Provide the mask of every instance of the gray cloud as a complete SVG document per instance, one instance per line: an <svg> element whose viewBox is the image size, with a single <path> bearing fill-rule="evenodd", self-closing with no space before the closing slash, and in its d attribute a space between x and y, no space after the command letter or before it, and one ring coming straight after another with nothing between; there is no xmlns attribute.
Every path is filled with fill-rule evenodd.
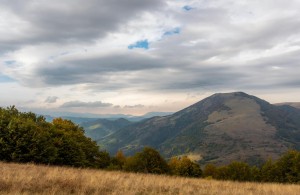
<svg viewBox="0 0 300 195"><path fill-rule="evenodd" d="M114 105L110 103L104 103L100 101L90 102L74 101L69 101L71 102L66 102L59 107L62 108L67 108L84 107L94 108L99 107L110 107Z"/></svg>
<svg viewBox="0 0 300 195"><path fill-rule="evenodd" d="M291 87L299 89L299 60L300 26L299 2L291 0L289 4L283 4L278 1L237 1L202 1L190 6L194 8L187 12L182 10L182 6L175 9L168 5L173 2L132 0L120 1L98 1L68 0L63 2L53 1L46 6L45 2L29 1L6 1L2 4L12 12L27 22L30 28L24 30L25 37L18 37L5 41L6 37L2 37L0 51L7 51L30 43L35 44L47 43L74 44L79 46L92 45L93 41L106 38L106 34L115 32L120 33L124 31L132 33L142 33L136 41L149 39L149 50L145 51L127 50L127 46L106 52L106 48L99 48L98 54L82 56L74 54L66 58L58 58L51 62L47 59L28 65L28 71L24 73L16 68L16 79L24 85L32 87L70 85L83 84L82 89L94 91L117 91L127 89L135 92L152 91L190 91L202 89L209 91L227 90L270 89ZM180 33L169 36L163 36L164 32L159 28L150 33L143 31L153 24L148 21L139 21L140 15L145 12L154 12L152 16L159 27L166 25L169 29L180 28ZM92 102L84 102L76 101L64 103L62 107L92 106ZM138 21L143 25L131 29L132 20ZM151 38L153 33L159 34L157 39ZM167 26L174 21L174 25ZM101 108L102 102L98 102ZM156 16L166 16L160 18Z"/></svg>
<svg viewBox="0 0 300 195"><path fill-rule="evenodd" d="M141 104L136 104L138 105L125 105L124 108L141 108L145 107L145 106Z"/></svg>
<svg viewBox="0 0 300 195"><path fill-rule="evenodd" d="M122 0L124 1L112 0L108 1L104 0L91 0L87 2L83 0L66 0L64 1L54 0L50 2L44 1L35 1L31 0L27 1L13 0L1 0L0 6L9 11L22 20L19 27L26 34L19 37L19 34L15 34L14 38L6 39L1 39L2 45L6 45L6 49L9 45L17 47L25 44L40 43L58 43L65 42L69 43L88 42L104 37L107 33L115 31L130 19L142 12L147 11L153 11L159 8L163 5L163 2L158 0L147 0L143 1L137 0Z"/></svg>
<svg viewBox="0 0 300 195"><path fill-rule="evenodd" d="M47 85L76 84L79 83L93 83L101 81L109 81L111 74L122 72L125 76L129 72L161 68L165 66L164 62L159 59L148 56L126 53L128 54L117 54L101 57L75 60L58 62L55 64L49 64L46 66L41 65L37 67L35 74L39 77L41 77L43 82ZM34 83L30 83L30 85L34 85Z"/></svg>
<svg viewBox="0 0 300 195"><path fill-rule="evenodd" d="M45 103L55 103L57 101L58 97L54 96L50 96L46 98Z"/></svg>

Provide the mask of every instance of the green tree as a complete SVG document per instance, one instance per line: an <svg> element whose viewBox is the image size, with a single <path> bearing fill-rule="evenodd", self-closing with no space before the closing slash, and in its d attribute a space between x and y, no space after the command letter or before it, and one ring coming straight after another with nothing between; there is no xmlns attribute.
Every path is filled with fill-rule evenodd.
<svg viewBox="0 0 300 195"><path fill-rule="evenodd" d="M251 174L251 177L249 181L257 181L257 182L261 181L261 172L259 168L255 166L252 166L250 170Z"/></svg>
<svg viewBox="0 0 300 195"><path fill-rule="evenodd" d="M13 106L6 109L1 108L0 111L0 160L8 161L21 162L50 163L54 161L56 154L56 150L53 146L49 140L51 140L51 135L49 131L49 126L43 117L38 117L32 113L21 113Z"/></svg>
<svg viewBox="0 0 300 195"><path fill-rule="evenodd" d="M217 168L216 179L222 180L226 180L230 179L229 171L228 170L228 166L221 166Z"/></svg>
<svg viewBox="0 0 300 195"><path fill-rule="evenodd" d="M109 165L109 155L105 152L100 152L98 147L96 143L89 138L85 137L83 128L80 127L69 120L66 120L59 118L53 120L53 126L55 134L52 136L55 137L55 145L58 149L58 157L54 163L60 165L68 165L80 167L93 167L97 168L98 167L103 168ZM100 160L103 159L103 161Z"/></svg>
<svg viewBox="0 0 300 195"><path fill-rule="evenodd" d="M237 162L235 161L229 164L227 169L228 173L228 179L232 180L243 181L251 181L252 179L251 171L251 167L246 163L242 162Z"/></svg>
<svg viewBox="0 0 300 195"><path fill-rule="evenodd" d="M4 109L0 107L0 160L4 161L23 162L31 162L47 164L64 165L83 167L104 167L108 165L110 160L108 153L100 151L96 143L84 136L84 130L73 122L68 120L64 120L60 118L54 119L52 123L46 122L44 117L38 116L31 112L26 113L19 112L14 106Z"/></svg>
<svg viewBox="0 0 300 195"><path fill-rule="evenodd" d="M166 162L161 156L155 149L149 147L145 147L142 152L137 153L133 156L128 158L125 163L124 166L124 170L129 171L135 172L150 173L154 173L159 174L168 173L168 166Z"/></svg>
<svg viewBox="0 0 300 195"><path fill-rule="evenodd" d="M279 182L297 183L300 182L300 152L299 152L295 150L291 150L287 152L275 163L275 165L277 174L276 181Z"/></svg>
<svg viewBox="0 0 300 195"><path fill-rule="evenodd" d="M278 176L278 171L276 166L275 163L273 163L272 159L268 159L262 166L261 168L260 175L261 181L266 182L272 182L278 180L276 179Z"/></svg>

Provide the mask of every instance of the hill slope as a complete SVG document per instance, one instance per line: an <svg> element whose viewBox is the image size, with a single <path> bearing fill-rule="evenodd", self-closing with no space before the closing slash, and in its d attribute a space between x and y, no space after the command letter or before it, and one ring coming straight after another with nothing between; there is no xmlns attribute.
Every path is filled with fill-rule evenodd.
<svg viewBox="0 0 300 195"><path fill-rule="evenodd" d="M127 127L122 129L107 137L99 141L99 144L110 152L115 153L118 149L122 149L126 154L131 154L139 150L145 146L151 146L158 149L166 158L177 155L189 155L196 160L204 162L210 162L218 164L228 163L232 160L242 160L252 164L256 164L269 157L276 158L290 148L300 148L300 110L289 106L274 106L265 101L253 96L240 92L234 93L216 94L205 99L195 104L172 115L163 117L155 117Z"/></svg>
<svg viewBox="0 0 300 195"><path fill-rule="evenodd" d="M109 135L118 130L131 124L133 123L123 118L121 118L119 119L112 120L106 119L98 119L94 121L92 121L81 123L81 125L84 129L85 131L85 135L93 139L94 140L98 140L104 137Z"/></svg>
<svg viewBox="0 0 300 195"><path fill-rule="evenodd" d="M278 103L274 105L279 106L287 105L300 109L300 102L287 102L283 103Z"/></svg>

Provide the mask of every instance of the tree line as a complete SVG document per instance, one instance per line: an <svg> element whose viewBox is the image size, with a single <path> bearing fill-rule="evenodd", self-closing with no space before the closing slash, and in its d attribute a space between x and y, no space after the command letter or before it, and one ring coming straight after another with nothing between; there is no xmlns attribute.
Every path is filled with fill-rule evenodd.
<svg viewBox="0 0 300 195"><path fill-rule="evenodd" d="M251 166L244 162L233 162L225 166L220 166L218 167L214 165L208 164L204 167L203 172L203 177L214 178L214 179L225 180L244 181L265 182L288 183L300 183L300 152L295 150L289 150L284 154L277 160L270 159L268 160L260 166Z"/></svg>
<svg viewBox="0 0 300 195"><path fill-rule="evenodd" d="M181 157L173 157L167 162L161 157L159 153L152 148L145 147L142 152L137 153L133 156L126 158L120 150L112 159L110 165L106 168L116 170L121 170L134 172L151 173L177 175L175 176L193 177L222 180L244 181L263 182L292 183L300 183L300 152L295 150L291 150L282 155L279 159L275 161L271 159L268 160L260 166L251 166L247 163L234 161L227 165L221 166L216 166L212 164L207 164L201 169L200 165L185 156Z"/></svg>
<svg viewBox="0 0 300 195"><path fill-rule="evenodd" d="M80 167L101 168L111 170L157 174L165 174L188 177L201 177L211 179L242 181L271 182L292 183L300 183L300 152L293 150L289 151L276 161L270 160L266 161L262 166L252 166L243 162L233 162L225 166L216 166L212 164L207 164L201 169L200 165L185 156L181 157L174 157L167 161L154 149L146 146L142 151L138 152L132 156L126 157L120 150L115 156L111 156L105 151L101 151L95 142L89 138L85 137L83 128L73 123L72 121L59 118L55 119L51 122L47 122L43 116L39 116L30 112L19 112L14 106L6 108L0 108L0 160L8 162L21 162L19 163L31 162L39 164L58 165Z"/></svg>

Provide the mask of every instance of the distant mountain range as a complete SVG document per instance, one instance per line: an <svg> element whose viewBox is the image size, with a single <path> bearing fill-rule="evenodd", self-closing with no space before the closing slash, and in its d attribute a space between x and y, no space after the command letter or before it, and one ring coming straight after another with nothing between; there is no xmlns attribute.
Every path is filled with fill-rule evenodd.
<svg viewBox="0 0 300 195"><path fill-rule="evenodd" d="M105 119L99 119L92 121L84 122L80 124L84 129L85 131L85 135L93 139L94 140L98 140L103 138L111 134L120 129L130 125L133 123L123 118L119 118L121 119L109 119L111 120Z"/></svg>
<svg viewBox="0 0 300 195"><path fill-rule="evenodd" d="M97 137L99 145L114 155L120 148L126 154L132 154L145 146L150 146L156 148L166 158L173 156L187 155L193 159L203 163L226 164L233 160L245 161L251 164L258 164L269 157L273 158L277 158L290 148L300 149L300 109L287 105L273 105L261 99L242 92L215 94L193 105L171 115L155 117L130 124L129 121L121 121L124 127L119 126L116 130L104 130L108 133ZM90 130L99 128L99 125L95 124ZM96 133L91 136L96 137Z"/></svg>
<svg viewBox="0 0 300 195"><path fill-rule="evenodd" d="M149 112L144 115L140 116L129 115L121 114L105 114L101 115L91 114L85 114L81 115L80 113L65 113L65 115L54 115L56 116L48 115L43 115L46 119L49 123L50 122L55 118L60 117L64 119L72 120L75 123L79 124L83 123L97 121L95 120L102 119L113 120L120 119L122 118L132 122L135 122L150 118L154 116L164 116L172 114L172 112Z"/></svg>

